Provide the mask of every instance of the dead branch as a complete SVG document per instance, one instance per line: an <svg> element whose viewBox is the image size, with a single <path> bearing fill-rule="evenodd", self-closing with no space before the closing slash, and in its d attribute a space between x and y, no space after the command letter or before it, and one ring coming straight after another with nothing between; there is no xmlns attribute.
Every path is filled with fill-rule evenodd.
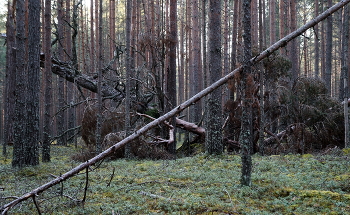
<svg viewBox="0 0 350 215"><path fill-rule="evenodd" d="M110 179L107 185L107 187L109 187L114 177L115 171L115 167L113 167L113 171Z"/></svg>
<svg viewBox="0 0 350 215"><path fill-rule="evenodd" d="M243 66L241 66L236 69L209 86L178 106L159 118L149 123L129 136L87 161L77 166L64 174L29 192L9 203L4 205L0 209L2 214L6 214L8 210L12 208L21 202L41 193L49 188L74 176L81 171L111 155L119 148L141 136L154 127L178 114L185 109L197 102L202 98L221 86L234 77L235 74L243 70ZM297 37L307 30L326 18L350 2L350 0L343 0L331 7L314 19L295 31L280 40L255 57L250 60L250 63L254 65L270 55L281 47L286 46L288 42ZM91 80L91 78L83 75L80 75L81 80L65 68L58 65L53 70L60 74L59 69L63 69L61 76L73 82L75 80L79 85L89 87L97 92L97 87L95 81ZM116 95L115 99L125 96L121 92L111 87L107 87L107 89L102 89L101 93L103 94Z"/></svg>
<svg viewBox="0 0 350 215"><path fill-rule="evenodd" d="M52 58L52 72L65 79L70 82L74 83L93 92L97 93L98 92L97 87L97 80L93 77L83 74L81 74L75 70L76 69L70 67L70 65L64 62L62 62L54 58ZM113 98L111 99L118 101L122 100L124 97L123 89L119 89L118 87L113 87L104 82L103 81L102 86L101 93L103 97ZM41 57L41 64L43 67L43 63L45 58L44 54L41 54L40 59Z"/></svg>
<svg viewBox="0 0 350 215"><path fill-rule="evenodd" d="M149 119L154 120L157 119L153 117L146 114L138 113L137 114L137 115L148 118ZM169 122L164 121L163 123L168 127L171 129L173 129L173 126L168 123Z"/></svg>
<svg viewBox="0 0 350 215"><path fill-rule="evenodd" d="M40 210L39 206L35 198L35 196L32 196L33 201L35 205L39 215L41 215L42 214Z"/></svg>
<svg viewBox="0 0 350 215"><path fill-rule="evenodd" d="M88 187L88 183L89 177L88 179L89 174L88 176L89 168L90 167L86 167L86 181L84 191L84 195L82 201L84 203L85 203L86 197Z"/></svg>
<svg viewBox="0 0 350 215"><path fill-rule="evenodd" d="M176 126L201 136L205 136L205 129L202 127L197 126L195 123L191 123L181 119L177 118L176 119Z"/></svg>

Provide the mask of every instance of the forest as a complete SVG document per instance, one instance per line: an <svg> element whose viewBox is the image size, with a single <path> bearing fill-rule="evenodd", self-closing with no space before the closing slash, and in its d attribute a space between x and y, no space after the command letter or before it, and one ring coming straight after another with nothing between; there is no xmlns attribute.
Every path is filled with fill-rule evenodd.
<svg viewBox="0 0 350 215"><path fill-rule="evenodd" d="M1 165L4 170L28 177L27 170L40 177L33 169L56 164L58 156L64 156L73 167L59 173L48 181L38 180L36 186L22 190L11 198L1 194L7 187L0 180L0 208L3 214L29 198L33 199L35 210L41 212L36 196L56 186L63 186L63 182L74 176L85 175L84 197L82 201L67 197L73 202L85 204L89 180L89 171L97 171L98 166L126 162L124 166L139 165L143 162L179 162L183 159L203 160L223 165L228 160L241 160L233 165L240 168L239 184L249 187L263 183L254 178L254 169L265 172L254 165L266 162L276 156L298 156L302 159L308 158L324 163L339 159L340 168L349 164L349 95L350 41L349 0L275 0L103 0L8 0L0 11L0 85L1 97L0 138L2 145ZM330 197L345 202L350 201L349 187L341 183L350 176L341 172L342 179L329 178L340 183L330 190L338 194L320 193L314 196ZM291 186L274 195L287 198L291 193L300 197L305 194ZM175 199L140 191L142 195L173 202ZM196 208L194 214L208 212L209 208ZM233 214L227 209L218 210L218 214ZM0 174L3 181L10 179ZM349 210L345 205L338 210ZM114 179L115 168L109 182ZM326 157L330 152L334 157ZM140 184L149 182L140 180Z"/></svg>

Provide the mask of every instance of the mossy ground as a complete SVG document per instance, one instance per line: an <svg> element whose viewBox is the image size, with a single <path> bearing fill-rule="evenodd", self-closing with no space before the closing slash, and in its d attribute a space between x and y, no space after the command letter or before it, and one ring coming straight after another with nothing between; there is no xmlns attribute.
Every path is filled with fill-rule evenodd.
<svg viewBox="0 0 350 215"><path fill-rule="evenodd" d="M350 157L345 152L341 155L335 156L299 155L263 156L253 155L253 187L240 187L241 158L237 155L207 156L203 154L175 160L128 160L124 159L104 162L99 166L93 166L89 173L89 183L86 201L83 205L77 201L83 198L85 182L85 176L84 172L44 192L36 198L43 214L214 214L350 214ZM52 163L42 163L36 167L29 167L21 169L12 169L10 159L0 158L0 207L19 196L49 181L79 164L70 160L70 155L76 153L74 147L52 146ZM32 200L27 200L10 211L10 214L36 214L37 212Z"/></svg>

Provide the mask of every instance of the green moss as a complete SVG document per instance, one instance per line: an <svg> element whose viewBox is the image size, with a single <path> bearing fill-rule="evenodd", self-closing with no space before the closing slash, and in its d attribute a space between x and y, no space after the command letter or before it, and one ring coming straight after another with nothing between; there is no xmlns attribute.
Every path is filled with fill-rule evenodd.
<svg viewBox="0 0 350 215"><path fill-rule="evenodd" d="M253 187L240 187L241 161L240 156L234 155L209 156L203 153L193 157L187 157L175 160L128 160L124 159L106 162L98 166L93 166L89 174L89 184L86 201L84 207L71 199L81 200L84 193L85 179L85 174L81 174L69 179L63 183L63 194L70 197L56 197L60 191L61 185L56 186L41 194L37 197L43 214L111 214L141 214L285 214L344 214L350 210L350 196L345 186L349 180L348 168L350 162L342 157L328 156L305 156L293 155L264 157L253 155ZM52 151L53 158L51 163L40 164L39 166L20 169L12 169L10 164L0 165L0 186L6 189L0 191L0 196L19 196L53 179L53 175L59 175L80 164L69 160L70 155L76 153L74 147L61 147L53 146ZM37 213L32 201L27 201L19 207L15 207L11 212L15 214L30 214ZM0 204L4 205L8 200L0 199Z"/></svg>
<svg viewBox="0 0 350 215"><path fill-rule="evenodd" d="M350 153L350 148L346 148L342 149L342 150L344 154L345 155L349 155Z"/></svg>

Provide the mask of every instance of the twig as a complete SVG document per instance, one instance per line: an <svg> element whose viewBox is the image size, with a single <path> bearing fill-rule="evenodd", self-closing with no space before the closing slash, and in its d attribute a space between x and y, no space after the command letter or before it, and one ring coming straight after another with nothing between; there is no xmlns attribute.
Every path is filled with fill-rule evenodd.
<svg viewBox="0 0 350 215"><path fill-rule="evenodd" d="M85 203L87 190L88 188L88 175L89 169L90 168L86 167L86 181L84 191L84 196L82 200L83 203Z"/></svg>
<svg viewBox="0 0 350 215"><path fill-rule="evenodd" d="M60 193L59 192L60 196L63 196L63 182L61 182ZM63 174L60 174L60 178L62 175Z"/></svg>
<svg viewBox="0 0 350 215"><path fill-rule="evenodd" d="M10 196L6 197L0 197L0 199L17 199L20 197L14 196Z"/></svg>
<svg viewBox="0 0 350 215"><path fill-rule="evenodd" d="M229 193L225 188L224 190L227 194L229 198L232 205L232 208L235 208L233 207L234 205L232 199ZM238 212L234 211L232 211L234 212L232 213L239 214ZM231 214L231 213L230 212L230 214Z"/></svg>
<svg viewBox="0 0 350 215"><path fill-rule="evenodd" d="M37 210L39 215L41 215L41 212L38 204L35 198L35 195L33 195L32 198Z"/></svg>
<svg viewBox="0 0 350 215"><path fill-rule="evenodd" d="M109 187L113 178L114 178L115 168L116 167L113 167L113 171L110 179L107 185L107 187Z"/></svg>

